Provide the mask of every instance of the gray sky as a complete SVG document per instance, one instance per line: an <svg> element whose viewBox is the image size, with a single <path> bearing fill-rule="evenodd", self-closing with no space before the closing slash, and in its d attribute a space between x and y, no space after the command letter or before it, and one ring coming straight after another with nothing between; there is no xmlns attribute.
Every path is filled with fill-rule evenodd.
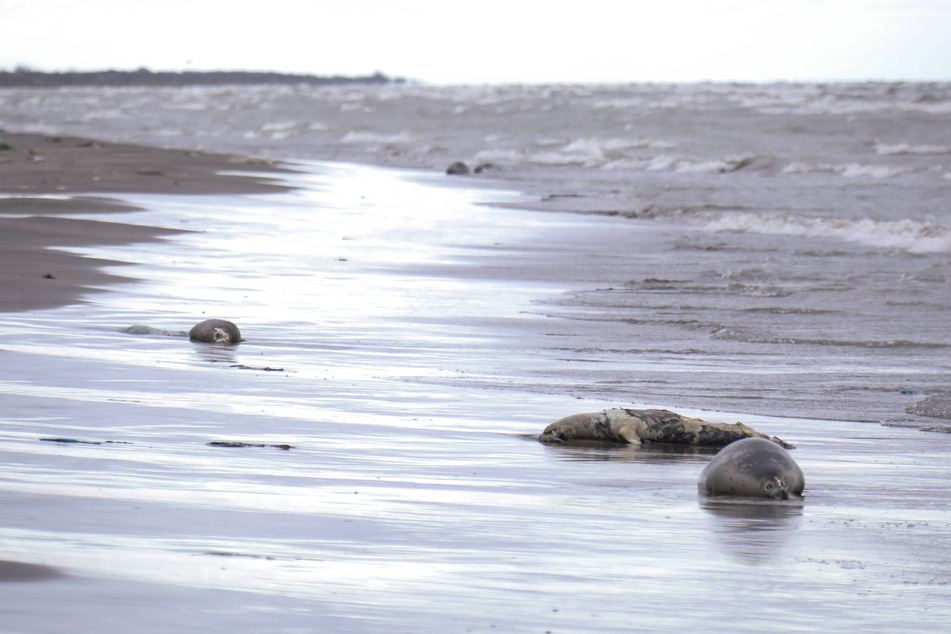
<svg viewBox="0 0 951 634"><path fill-rule="evenodd" d="M668 0L628 1L408 0L347 0L332 3L294 0L166 0L143 2L124 0L0 0L0 69L12 70L19 65L45 70L132 69L144 66L153 70L270 70L301 73L363 75L376 71L433 83L552 82L841 80L951 80L951 0Z"/></svg>

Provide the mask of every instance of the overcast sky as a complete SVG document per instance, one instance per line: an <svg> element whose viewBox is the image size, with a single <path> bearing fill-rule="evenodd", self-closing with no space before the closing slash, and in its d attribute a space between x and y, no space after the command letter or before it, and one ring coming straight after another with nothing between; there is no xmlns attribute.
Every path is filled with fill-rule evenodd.
<svg viewBox="0 0 951 634"><path fill-rule="evenodd" d="M141 2L126 0L0 0L0 69L11 70L21 65L41 70L130 69L145 67L154 70L269 70L299 73L361 75L377 71L432 83L837 80L951 80L951 0L586 0L573 2L501 0L341 0L333 3L295 0L164 0Z"/></svg>

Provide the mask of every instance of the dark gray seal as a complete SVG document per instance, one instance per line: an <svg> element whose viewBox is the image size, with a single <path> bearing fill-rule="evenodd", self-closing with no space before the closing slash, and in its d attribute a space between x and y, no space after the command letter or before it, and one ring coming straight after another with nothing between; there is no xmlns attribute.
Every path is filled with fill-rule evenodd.
<svg viewBox="0 0 951 634"><path fill-rule="evenodd" d="M446 170L446 175L469 175L470 171L467 165L461 161L457 161L448 166Z"/></svg>
<svg viewBox="0 0 951 634"><path fill-rule="evenodd" d="M701 419L685 417L667 410L644 410L620 408L610 408L597 413L576 414L559 420L547 426L538 439L541 443L569 443L575 441L601 441L627 443L637 445L644 443L664 443L711 446L723 446L740 439L751 437L763 438L786 447L793 447L779 438L769 436L740 423L712 423Z"/></svg>
<svg viewBox="0 0 951 634"><path fill-rule="evenodd" d="M233 344L239 343L242 339L241 334L236 325L229 321L218 319L208 319L196 325L190 330L189 334L190 340L210 343Z"/></svg>
<svg viewBox="0 0 951 634"><path fill-rule="evenodd" d="M779 499L799 498L804 488L804 477L800 468L787 451L777 444L761 438L748 438L731 443L720 450L701 472L698 482L698 489L702 494Z"/></svg>

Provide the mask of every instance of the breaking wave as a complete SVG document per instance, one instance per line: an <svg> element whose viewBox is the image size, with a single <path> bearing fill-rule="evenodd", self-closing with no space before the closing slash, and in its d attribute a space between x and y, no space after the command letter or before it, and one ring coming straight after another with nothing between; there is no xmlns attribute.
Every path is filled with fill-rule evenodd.
<svg viewBox="0 0 951 634"><path fill-rule="evenodd" d="M716 328L711 333L711 338L718 340L726 340L762 344L785 344L800 345L846 347L871 348L875 349L912 348L937 349L948 348L947 344L899 339L895 340L855 340L824 338L801 337L768 333L749 328L727 327Z"/></svg>
<svg viewBox="0 0 951 634"><path fill-rule="evenodd" d="M848 178L867 177L879 179L890 178L902 174L923 170L923 168L895 165L877 165L857 163L841 164L842 165L821 163L816 164L798 161L794 161L788 164L782 171L787 174L808 173L822 173L820 172L839 174Z"/></svg>
<svg viewBox="0 0 951 634"><path fill-rule="evenodd" d="M341 142L354 144L361 143L378 144L383 145L412 143L415 139L413 135L406 131L392 134L382 134L370 132L355 131L351 131L342 137Z"/></svg>
<svg viewBox="0 0 951 634"><path fill-rule="evenodd" d="M529 148L479 151L473 161L507 165L531 164L546 166L577 166L610 170L627 170L652 172L669 171L685 173L702 173L713 174L734 172L753 163L755 157L750 155L740 155L709 159L705 159L668 153L662 153L646 157L629 151L651 149L672 149L674 144L663 141L642 138L612 139L585 138L563 143L558 147L537 150ZM540 139L537 145L550 146L556 144Z"/></svg>
<svg viewBox="0 0 951 634"><path fill-rule="evenodd" d="M937 145L913 145L905 143L891 144L876 143L875 146L876 153L880 155L913 155L951 154L951 146Z"/></svg>
<svg viewBox="0 0 951 634"><path fill-rule="evenodd" d="M705 229L712 231L728 231L806 237L829 238L915 253L951 252L951 226L935 222L921 222L909 219L890 221L878 221L866 218L857 220L799 217L738 212L725 214L705 225Z"/></svg>

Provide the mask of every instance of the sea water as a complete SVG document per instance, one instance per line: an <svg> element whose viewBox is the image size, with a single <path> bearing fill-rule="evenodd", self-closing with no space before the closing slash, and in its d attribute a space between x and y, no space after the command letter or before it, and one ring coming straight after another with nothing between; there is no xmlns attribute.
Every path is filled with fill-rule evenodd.
<svg viewBox="0 0 951 634"><path fill-rule="evenodd" d="M562 284L563 293L538 296L533 309L570 326L555 328L547 344L567 360L594 370L582 379L554 376L555 382L604 397L773 415L870 421L925 427L945 427L951 390L948 380L951 226L951 85L944 83L856 83L852 84L688 84L470 86L253 86L6 89L0 93L0 126L173 147L233 152L280 159L333 159L423 168L437 175L456 159L485 169L467 182L529 193L525 200L498 199L522 208L592 213L633 219L575 246L596 255L565 259L563 268L522 256L523 271L514 274ZM469 262L466 275L501 277L487 259ZM571 330L596 332L583 346L575 345ZM411 243L398 236L407 259L413 261Z"/></svg>
<svg viewBox="0 0 951 634"><path fill-rule="evenodd" d="M1 611L9 631L62 631L66 624L108 630L233 629L237 631L560 631L842 629L935 631L948 620L949 435L918 431L942 421L914 406L945 389L947 376L945 167L940 125L943 86L864 86L822 87L417 87L345 90L212 88L177 91L122 89L4 92L5 127L20 107L41 112L47 131L154 143L157 129L168 143L301 160L289 193L239 197L125 196L143 209L122 221L189 230L156 244L87 248L82 253L135 263L112 270L135 279L89 295L84 304L0 318L0 388L3 407L1 559L47 566L63 575L45 581L5 583ZM660 406L717 421L741 420L792 442L808 483L804 505L711 505L696 496L696 479L710 452L542 447L532 437L556 417L611 405ZM912 120L907 129L879 132L888 153L864 153L845 132L823 160L817 147L852 116L862 120L865 104L875 117ZM183 332L202 317L232 318L247 340L234 348L189 343ZM450 158L494 164L487 178L448 181L438 168ZM425 173L312 160L338 151L332 158L431 164ZM651 142L624 141L616 122L637 116L656 124ZM918 167L894 174L866 167L806 169L787 165L880 165L890 161ZM818 131L771 150L752 128L795 140L811 120ZM756 147L750 162L722 151L736 134ZM571 162L562 157L601 152L631 165ZM547 111L565 125L558 145ZM324 148L307 135L338 135ZM218 440L264 447L210 447Z"/></svg>

